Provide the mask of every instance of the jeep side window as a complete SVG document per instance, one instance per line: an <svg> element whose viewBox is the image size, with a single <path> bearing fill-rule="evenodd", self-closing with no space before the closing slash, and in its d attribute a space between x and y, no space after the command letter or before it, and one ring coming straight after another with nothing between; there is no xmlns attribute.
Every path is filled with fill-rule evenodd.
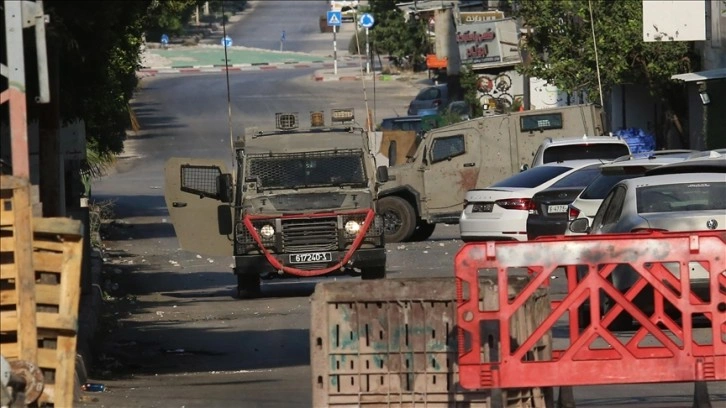
<svg viewBox="0 0 726 408"><path fill-rule="evenodd" d="M457 135L455 136L445 137L439 138L433 141L431 159L433 163L449 159L461 155L465 153L465 148L464 135Z"/></svg>

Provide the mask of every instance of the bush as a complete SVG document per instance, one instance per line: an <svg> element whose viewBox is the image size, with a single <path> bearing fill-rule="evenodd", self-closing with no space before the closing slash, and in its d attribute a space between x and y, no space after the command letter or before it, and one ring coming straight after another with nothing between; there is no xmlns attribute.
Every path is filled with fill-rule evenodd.
<svg viewBox="0 0 726 408"><path fill-rule="evenodd" d="M365 29L359 29L358 32L353 34L350 39L348 47L348 51L350 55L360 55L365 54L365 46L366 42L365 33ZM361 42L360 43L360 49L359 49L357 41Z"/></svg>

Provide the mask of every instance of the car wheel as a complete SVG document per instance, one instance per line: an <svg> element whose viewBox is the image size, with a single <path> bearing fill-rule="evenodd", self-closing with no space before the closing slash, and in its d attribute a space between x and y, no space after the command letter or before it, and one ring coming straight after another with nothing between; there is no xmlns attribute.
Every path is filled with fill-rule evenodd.
<svg viewBox="0 0 726 408"><path fill-rule="evenodd" d="M371 280L384 279L386 276L386 270L385 266L378 266L376 267L372 267L366 268L362 270L361 279L364 280Z"/></svg>
<svg viewBox="0 0 726 408"><path fill-rule="evenodd" d="M237 287L237 297L240 299L247 299L259 297L261 295L260 280L259 275L253 274L238 274L237 277L238 284Z"/></svg>
<svg viewBox="0 0 726 408"><path fill-rule="evenodd" d="M435 223L429 223L425 221L420 220L409 241L424 241L428 239L433 233L435 229L436 225Z"/></svg>
<svg viewBox="0 0 726 408"><path fill-rule="evenodd" d="M385 241L392 243L407 241L412 235L416 227L416 216L413 207L405 199L395 196L390 196L379 199L377 208L379 214L383 217L384 223Z"/></svg>

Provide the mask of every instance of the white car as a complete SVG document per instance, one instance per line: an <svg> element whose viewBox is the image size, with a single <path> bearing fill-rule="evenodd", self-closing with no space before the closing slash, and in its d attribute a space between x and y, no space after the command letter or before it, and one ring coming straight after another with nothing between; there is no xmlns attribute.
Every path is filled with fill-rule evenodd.
<svg viewBox="0 0 726 408"><path fill-rule="evenodd" d="M699 162L692 170L678 163L666 172L665 166L654 169L655 173L663 174L623 180L617 183L606 196L591 223L584 218L573 221L569 227L579 233L599 234L648 232L653 231L681 231L726 230L726 157L718 162L706 163L710 168L706 170ZM702 299L708 299L709 288L708 284L709 274L698 262L691 262L688 269L692 290ZM622 294L628 291L639 278L639 274L627 265L619 265L613 271L609 279ZM638 307L648 315L653 312L652 291L642 290L635 298ZM610 330L629 330L632 325L632 316L622 311L610 326ZM677 263L668 263L664 266L678 278L680 273ZM609 297L602 297L601 311L608 311L613 304ZM587 319L589 312L581 314ZM581 275L585 271L577 270Z"/></svg>
<svg viewBox="0 0 726 408"><path fill-rule="evenodd" d="M531 167L533 168L547 163L564 162L575 160L599 159L611 161L623 156L631 155L630 147L625 140L618 136L589 136L585 135L581 137L570 137L558 139L546 138L540 145L535 153Z"/></svg>
<svg viewBox="0 0 726 408"><path fill-rule="evenodd" d="M590 223L606 195L615 184L623 180L643 176L646 171L660 166L684 161L696 152L691 150L665 150L667 151L652 152L621 157L608 164L601 166L600 174L588 185L568 207L568 218L570 222L580 218L587 218ZM584 235L574 232L567 228L564 235Z"/></svg>
<svg viewBox="0 0 726 408"><path fill-rule="evenodd" d="M476 189L468 191L465 196L465 204L459 220L460 233L463 241L502 240L516 240L527 241L526 223L530 212L535 210L532 198L536 193L545 189L571 173L596 163L602 163L598 160L582 160L565 163L552 163L539 166L522 172L500 181L485 189Z"/></svg>

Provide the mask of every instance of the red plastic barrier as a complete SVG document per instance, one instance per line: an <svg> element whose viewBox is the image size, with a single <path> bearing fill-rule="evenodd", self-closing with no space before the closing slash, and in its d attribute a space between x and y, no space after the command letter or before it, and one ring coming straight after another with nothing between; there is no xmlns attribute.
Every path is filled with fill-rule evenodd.
<svg viewBox="0 0 726 408"><path fill-rule="evenodd" d="M726 380L726 231L701 231L689 233L623 234L549 239L526 242L487 242L464 245L455 258L457 285L460 384L468 389L537 387L633 383L679 382ZM514 314L539 287L546 287L554 274L564 270L568 281L565 295L550 294L551 298L562 297L553 303L550 312L538 321L532 335L521 344L513 344L510 335ZM500 288L506 288L508 274L530 273L533 279L519 294L509 299L506 290L498 290L498 311L482 311L479 306L480 290L477 284L479 273L496 274ZM554 336L552 359L545 361L527 361L544 336ZM499 341L500 351L489 361L483 361L479 345ZM616 332L610 323L634 323L634 330ZM624 283L622 292L612 283L613 279ZM629 281L621 279L629 273L635 278ZM624 318L621 312L629 314L632 319Z"/></svg>

